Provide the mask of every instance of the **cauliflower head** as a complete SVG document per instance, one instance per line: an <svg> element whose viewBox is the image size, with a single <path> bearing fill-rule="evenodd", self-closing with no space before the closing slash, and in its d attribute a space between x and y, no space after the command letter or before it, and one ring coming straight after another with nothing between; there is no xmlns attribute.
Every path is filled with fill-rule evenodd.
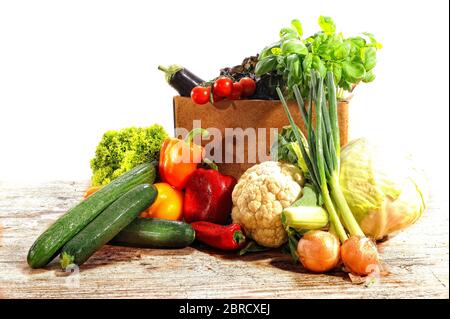
<svg viewBox="0 0 450 319"><path fill-rule="evenodd" d="M271 161L267 161L249 168L241 177L238 182L233 191L232 196L233 203L232 216L233 223L237 223L242 226L247 236L252 238L261 246L277 248L287 241L287 234L282 224L281 216L283 209L288 207L300 196L304 179L301 170L296 166L289 164Z"/></svg>

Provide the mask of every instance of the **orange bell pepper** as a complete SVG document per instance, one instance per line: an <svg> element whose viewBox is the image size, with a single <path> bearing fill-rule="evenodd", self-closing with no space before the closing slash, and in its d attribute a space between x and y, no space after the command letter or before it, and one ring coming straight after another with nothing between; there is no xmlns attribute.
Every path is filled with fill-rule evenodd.
<svg viewBox="0 0 450 319"><path fill-rule="evenodd" d="M140 214L140 218L157 218L171 220L182 220L183 202L183 193L180 191L175 189L167 183L155 183L154 185L158 192L157 197L154 203L148 208Z"/></svg>
<svg viewBox="0 0 450 319"><path fill-rule="evenodd" d="M159 171L161 180L168 183L172 186L179 190L183 190L186 184L188 179L196 169L199 163L201 163L205 156L205 150L201 145L193 144L193 139L196 135L201 134L203 138L208 136L208 132L206 130L197 128L190 132L184 141L176 138L169 138L164 141L161 148L160 154Z"/></svg>

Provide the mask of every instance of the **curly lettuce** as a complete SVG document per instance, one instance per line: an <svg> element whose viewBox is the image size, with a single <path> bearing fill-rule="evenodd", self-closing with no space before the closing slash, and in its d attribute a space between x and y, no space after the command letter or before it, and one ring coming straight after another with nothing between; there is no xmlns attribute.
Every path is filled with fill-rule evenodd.
<svg viewBox="0 0 450 319"><path fill-rule="evenodd" d="M89 162L93 173L92 180L92 186L98 186L105 185L134 167L144 162L158 159L161 146L164 139L169 136L162 126L156 124L149 127L132 127L119 130L112 130L105 132L96 149L94 158Z"/></svg>

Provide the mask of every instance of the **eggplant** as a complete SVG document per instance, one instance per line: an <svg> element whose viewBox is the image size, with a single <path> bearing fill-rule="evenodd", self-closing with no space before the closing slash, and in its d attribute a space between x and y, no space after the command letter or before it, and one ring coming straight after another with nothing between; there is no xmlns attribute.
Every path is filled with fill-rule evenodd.
<svg viewBox="0 0 450 319"><path fill-rule="evenodd" d="M193 88L205 82L205 81L200 78L191 72L187 69L179 65L171 65L167 67L159 65L158 69L164 72L166 80L180 95L180 96L189 97Z"/></svg>

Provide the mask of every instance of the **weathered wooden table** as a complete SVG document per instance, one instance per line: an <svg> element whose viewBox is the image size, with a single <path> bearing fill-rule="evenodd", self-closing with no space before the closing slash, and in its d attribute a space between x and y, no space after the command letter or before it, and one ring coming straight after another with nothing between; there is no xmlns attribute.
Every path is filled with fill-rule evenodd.
<svg viewBox="0 0 450 319"><path fill-rule="evenodd" d="M172 250L140 249L106 246L99 251L81 268L80 272L66 273L60 270L55 260L46 269L32 270L26 264L26 254L31 244L42 231L59 216L80 199L89 182L53 182L34 186L0 183L0 297L5 298L104 298L108 297L129 298L449 298L449 240L448 200L431 199L427 212L416 225L379 246L385 263L389 266L390 274L381 278L371 285L353 283L345 273L338 271L325 275L316 275L305 272L301 267L292 265L288 256L276 251L268 251L239 257L234 254L224 254L198 247Z"/></svg>

